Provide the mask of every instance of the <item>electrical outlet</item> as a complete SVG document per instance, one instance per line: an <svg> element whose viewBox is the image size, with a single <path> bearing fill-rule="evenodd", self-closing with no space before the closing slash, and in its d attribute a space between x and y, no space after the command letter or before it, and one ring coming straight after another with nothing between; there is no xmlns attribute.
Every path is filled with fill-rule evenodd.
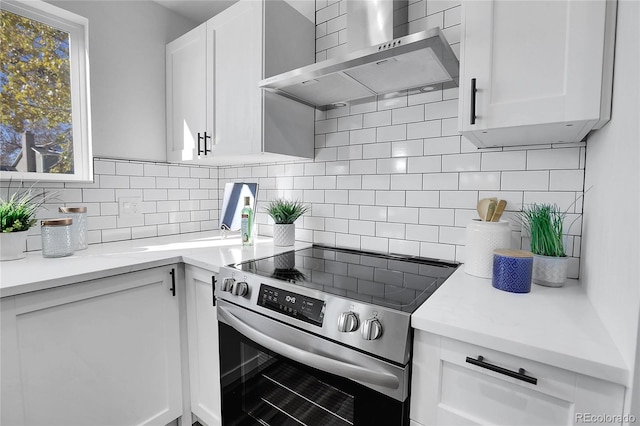
<svg viewBox="0 0 640 426"><path fill-rule="evenodd" d="M140 225L144 225L144 218L142 212L142 201L140 197L122 197L118 199L119 206L118 225L131 226Z"/></svg>

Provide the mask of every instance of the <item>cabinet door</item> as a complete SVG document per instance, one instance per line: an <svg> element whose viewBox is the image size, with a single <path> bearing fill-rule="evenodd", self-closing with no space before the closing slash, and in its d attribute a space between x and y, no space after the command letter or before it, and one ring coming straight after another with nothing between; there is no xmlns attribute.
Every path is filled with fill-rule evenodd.
<svg viewBox="0 0 640 426"><path fill-rule="evenodd" d="M2 425L122 425L167 424L182 415L182 398L178 306L177 297L172 297L171 267L161 267L2 299Z"/></svg>
<svg viewBox="0 0 640 426"><path fill-rule="evenodd" d="M198 152L198 132L204 137L204 132L211 133L207 128L207 97L206 52L206 24L202 25L196 28L166 46L166 53L167 145L167 160L177 162L188 162L196 159Z"/></svg>
<svg viewBox="0 0 640 426"><path fill-rule="evenodd" d="M262 12L262 2L252 1L240 1L207 22L207 42L209 46L208 67L209 72L208 77L215 89L212 104L213 114L208 113L209 127L214 129L213 135L212 160L219 156L256 154L261 152L262 144L262 90L257 86L262 77L262 33L263 29Z"/></svg>
<svg viewBox="0 0 640 426"><path fill-rule="evenodd" d="M523 1L519 2L497 1L470 1L463 4L463 41L461 49L460 110L460 128L464 135L480 147L580 141L601 118L606 13L607 1ZM471 85L472 78L476 81L477 89L474 95ZM472 106L475 106L475 125L471 116Z"/></svg>
<svg viewBox="0 0 640 426"><path fill-rule="evenodd" d="M203 422L208 426L221 426L221 404L217 313L213 301L213 285L214 273L187 265L185 272L187 307L188 340L191 402L191 411Z"/></svg>
<svg viewBox="0 0 640 426"><path fill-rule="evenodd" d="M411 407L410 419L425 425L528 425L539 424L570 425L583 423L585 418L579 416L597 412L622 417L624 390L622 386L523 358L423 332L417 330L414 337ZM484 358L477 363L479 355Z"/></svg>

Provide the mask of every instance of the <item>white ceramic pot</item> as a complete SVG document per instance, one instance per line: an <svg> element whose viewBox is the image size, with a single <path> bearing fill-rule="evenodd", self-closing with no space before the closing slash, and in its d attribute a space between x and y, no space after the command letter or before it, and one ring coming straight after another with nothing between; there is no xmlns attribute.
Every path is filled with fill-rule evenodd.
<svg viewBox="0 0 640 426"><path fill-rule="evenodd" d="M294 245L295 241L295 224L274 224L273 239L275 246L290 246Z"/></svg>
<svg viewBox="0 0 640 426"><path fill-rule="evenodd" d="M491 278L493 274L493 252L497 249L510 249L511 241L511 232L507 221L491 222L477 220L473 220L467 227L466 234L465 263L465 272L471 275L486 278Z"/></svg>
<svg viewBox="0 0 640 426"><path fill-rule="evenodd" d="M18 232L0 233L0 261L4 261L21 259L26 257L26 244L28 231L22 231Z"/></svg>
<svg viewBox="0 0 640 426"><path fill-rule="evenodd" d="M551 287L561 287L566 282L567 276L569 257L554 257L538 255L534 254L533 261L532 282L539 285Z"/></svg>

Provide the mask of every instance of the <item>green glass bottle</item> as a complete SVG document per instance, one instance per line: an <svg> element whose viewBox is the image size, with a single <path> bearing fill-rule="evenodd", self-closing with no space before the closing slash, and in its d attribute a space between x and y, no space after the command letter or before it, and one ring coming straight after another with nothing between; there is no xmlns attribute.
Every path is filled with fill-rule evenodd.
<svg viewBox="0 0 640 426"><path fill-rule="evenodd" d="M253 244L253 238L252 234L253 226L254 214L252 209L250 205L250 197L244 197L245 204L241 212L241 228L242 246L249 246Z"/></svg>

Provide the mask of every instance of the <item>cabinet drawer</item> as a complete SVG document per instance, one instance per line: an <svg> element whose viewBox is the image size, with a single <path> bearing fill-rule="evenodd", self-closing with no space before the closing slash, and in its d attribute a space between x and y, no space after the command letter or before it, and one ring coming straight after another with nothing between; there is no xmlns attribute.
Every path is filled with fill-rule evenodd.
<svg viewBox="0 0 640 426"><path fill-rule="evenodd" d="M441 346L441 359L445 367L461 369L469 374L476 373L481 377L490 377L496 379L500 383L512 385L508 387L527 389L569 401L573 399L576 377L576 373L516 356L450 339L442 339ZM489 366L495 366L514 373L518 373L520 369L524 369L523 375L536 380L537 384L529 383L520 379L509 376L504 373L491 370ZM484 357L482 362L486 367L477 366L467 361L467 357L477 360L479 356Z"/></svg>

